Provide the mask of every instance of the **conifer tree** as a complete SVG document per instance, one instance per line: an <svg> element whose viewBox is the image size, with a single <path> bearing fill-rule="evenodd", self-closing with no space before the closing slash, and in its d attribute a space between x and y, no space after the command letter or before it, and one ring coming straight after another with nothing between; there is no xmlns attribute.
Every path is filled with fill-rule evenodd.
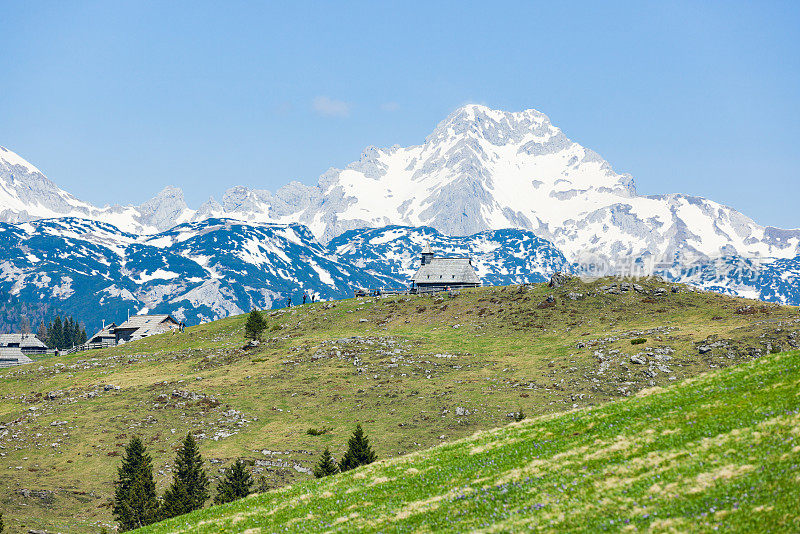
<svg viewBox="0 0 800 534"><path fill-rule="evenodd" d="M158 518L159 505L153 476L152 459L146 452L145 448L140 438L134 436L126 447L121 466L118 470L118 479L115 483L115 493L112 511L115 519L119 522L123 531L135 529L155 522Z"/></svg>
<svg viewBox="0 0 800 534"><path fill-rule="evenodd" d="M72 317L69 317L64 320L64 323L62 329L62 337L61 344L59 348L68 348L72 346L73 341L74 337L74 333L73 322Z"/></svg>
<svg viewBox="0 0 800 534"><path fill-rule="evenodd" d="M161 519L171 518L180 515L202 508L209 497L209 481L203 467L203 461L196 442L189 432L177 454L175 464L175 471L173 481L165 493L162 500Z"/></svg>
<svg viewBox="0 0 800 534"><path fill-rule="evenodd" d="M58 349L62 347L63 329L62 322L60 316L56 316L56 317L51 323L47 330L48 330L48 346L54 349Z"/></svg>
<svg viewBox="0 0 800 534"><path fill-rule="evenodd" d="M237 459L231 467L225 470L224 478L219 481L217 485L217 493L214 499L215 504L222 504L234 501L247 496L252 492L253 481L250 474L247 470L244 463L241 459Z"/></svg>
<svg viewBox="0 0 800 534"><path fill-rule="evenodd" d="M339 469L344 472L354 468L374 462L377 458L369 443L368 437L366 437L360 424L357 424L356 428L348 443L348 449L339 464Z"/></svg>
<svg viewBox="0 0 800 534"><path fill-rule="evenodd" d="M313 470L313 473L316 478L321 478L338 473L339 472L339 468L333 459L328 447L326 447L319 461Z"/></svg>
<svg viewBox="0 0 800 534"><path fill-rule="evenodd" d="M266 327L266 322L260 312L254 308L248 316L245 326L245 338L253 340L260 340L261 336Z"/></svg>

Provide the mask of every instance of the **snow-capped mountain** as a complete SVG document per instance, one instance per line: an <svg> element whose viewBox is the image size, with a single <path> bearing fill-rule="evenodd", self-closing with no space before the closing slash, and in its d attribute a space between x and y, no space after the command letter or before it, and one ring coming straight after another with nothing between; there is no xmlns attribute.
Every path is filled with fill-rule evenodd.
<svg viewBox="0 0 800 534"><path fill-rule="evenodd" d="M458 236L506 228L526 229L554 243L573 261L580 261L585 253L610 257L650 255L669 257L680 252L712 258L727 255L791 258L800 252L800 230L783 230L759 225L745 215L710 200L682 195L638 196L632 176L618 173L596 153L573 142L543 114L534 110L512 113L471 104L457 110L437 126L421 146L366 149L360 160L342 170L329 169L315 187L292 183L273 193L237 187L227 192L221 205L215 205L227 216L286 223L302 222L324 243L351 229L391 225L430 226L445 234Z"/></svg>
<svg viewBox="0 0 800 534"><path fill-rule="evenodd" d="M122 231L107 223L75 218L56 218L16 224L0 223L0 291L26 302L39 302L81 318L93 332L104 321L120 321L132 313L170 313L192 325L257 308L284 307L290 296L297 305L304 291L326 300L351 296L354 288L406 288L419 264L420 251L429 243L437 254L470 256L483 284L496 285L545 281L554 271L579 272L554 245L527 230L511 229L484 231L470 236L448 237L431 228L392 226L348 231L326 244L320 243L303 224L244 223L233 219L214 219L178 225L167 231L145 237ZM759 262L733 257L698 264L688 271L680 265L661 271L664 276L711 290L788 304L800 304L800 258Z"/></svg>
<svg viewBox="0 0 800 534"><path fill-rule="evenodd" d="M332 259L325 249L303 225L248 224L233 220L211 219L195 223L184 223L162 233L143 237L122 231L107 223L74 218L59 218L17 224L0 223L0 290L25 302L45 302L81 318L90 330L98 328L103 320L124 320L128 313L171 313L177 318L193 324L248 311L253 308L283 307L290 296L296 305L304 290L324 299L344 298L351 295L355 286L376 287L395 284L394 278L369 273Z"/></svg>
<svg viewBox="0 0 800 534"><path fill-rule="evenodd" d="M638 196L631 176L618 173L596 153L569 140L544 114L534 110L512 113L469 104L453 112L418 146L367 149L358 162L326 172L315 186L292 182L273 193L236 186L194 210L186 205L181 190L170 186L140 206L95 207L60 189L31 164L10 150L0 147L0 289L25 301L48 301L96 326L103 319L143 311L172 312L191 324L245 311L252 307L281 306L287 297L311 289L325 299L347 297L355 286L380 287L405 285L417 265L417 255L426 240L440 253L471 255L485 284L499 284L540 281L556 270L587 274L614 274L616 263L652 262L664 276L700 287L787 304L800 304L800 231L762 227L744 215L710 200L682 195Z"/></svg>
<svg viewBox="0 0 800 534"><path fill-rule="evenodd" d="M395 278L399 287L407 287L412 276L420 266L420 253L426 245L432 245L436 255L470 257L476 272L485 285L503 285L521 283L534 283L546 281L555 271L570 272L574 269L560 251L547 241L526 230L510 229L487 231L467 236L447 236L429 227L388 226L383 228L352 230L344 233L328 243L328 250L341 261L365 270L374 275Z"/></svg>
<svg viewBox="0 0 800 534"><path fill-rule="evenodd" d="M425 242L435 243L437 252L472 256L474 265L486 284L542 281L554 271L571 269L563 255L548 242L527 231L509 230L485 232L467 237L448 238L429 228L394 227L353 231L323 246L304 225L292 224L245 223L229 219L210 219L194 223L185 223L151 236L139 236L119 230L111 224L76 218L56 218L16 224L0 223L0 290L25 302L42 302L80 317L92 331L104 321L118 320L136 313L169 313L192 324L246 312L252 308L284 307L290 296L297 305L304 291L326 300L349 297L357 287L382 288L408 287L411 274L418 268L420 252Z"/></svg>
<svg viewBox="0 0 800 534"><path fill-rule="evenodd" d="M60 190L24 159L5 149L0 149L0 221L13 222L49 217L72 216L104 221L133 233L157 233L179 223L218 217L283 224L300 223L308 227L323 244L349 230L394 225L432 227L444 234L458 236L508 228L526 229L556 245L572 261L581 262L584 255L602 255L609 258L648 255L671 258L676 252L713 258L732 255L767 258L792 258L800 253L800 231L763 227L741 213L707 199L676 194L646 197L637 195L632 176L615 172L598 154L568 139L545 115L537 111L507 112L470 104L451 113L419 146L366 149L359 160L342 169L329 169L314 186L293 182L274 192L235 187L225 192L220 203L212 198L196 210L188 209L179 189L168 187L152 200L140 206L95 208Z"/></svg>
<svg viewBox="0 0 800 534"><path fill-rule="evenodd" d="M151 234L168 229L178 223L192 219L196 213L186 205L181 189L173 187L167 187L151 200L139 206L110 206L99 208L78 199L59 188L34 166L12 151L0 146L0 222L16 223L50 218L73 217L109 223L125 231L140 234Z"/></svg>

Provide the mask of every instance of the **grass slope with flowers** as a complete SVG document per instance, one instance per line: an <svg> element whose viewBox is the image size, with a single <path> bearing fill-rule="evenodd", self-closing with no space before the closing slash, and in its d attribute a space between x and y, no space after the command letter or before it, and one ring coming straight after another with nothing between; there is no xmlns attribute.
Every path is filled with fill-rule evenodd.
<svg viewBox="0 0 800 534"><path fill-rule="evenodd" d="M144 533L291 532L429 532L453 531L504 532L536 530L562 532L713 532L800 532L800 352L772 355L732 368L711 372L668 387L643 390L633 397L601 406L534 418L397 458L384 460L346 473L282 488L225 505L206 509L140 530Z"/></svg>

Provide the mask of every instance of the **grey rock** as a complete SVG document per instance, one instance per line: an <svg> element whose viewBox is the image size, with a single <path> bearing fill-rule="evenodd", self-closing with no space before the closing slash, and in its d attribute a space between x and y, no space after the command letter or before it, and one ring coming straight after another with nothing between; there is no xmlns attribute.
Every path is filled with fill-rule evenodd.
<svg viewBox="0 0 800 534"><path fill-rule="evenodd" d="M569 282L571 278L570 276L564 273L560 272L555 272L550 278L548 285L551 288L557 288Z"/></svg>

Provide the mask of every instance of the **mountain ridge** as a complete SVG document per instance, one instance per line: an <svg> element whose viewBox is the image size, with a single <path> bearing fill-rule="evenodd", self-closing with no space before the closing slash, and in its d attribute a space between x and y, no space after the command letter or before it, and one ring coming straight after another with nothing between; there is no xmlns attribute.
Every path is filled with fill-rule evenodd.
<svg viewBox="0 0 800 534"><path fill-rule="evenodd" d="M800 231L761 226L740 212L705 198L680 194L638 196L632 175L615 171L599 154L570 140L539 111L507 112L470 104L453 111L417 146L366 147L360 158L341 169L329 168L314 187L294 181L273 192L237 186L193 209L187 205L181 189L170 185L142 205L95 207L63 191L26 160L8 149L0 148L0 216L6 248L0 256L0 287L19 298L54 300L55 307L72 302L77 287L100 301L73 303L76 314L91 309L90 323L98 321L96 305L112 302L111 311L119 313L132 306L136 310L184 313L189 322L206 321L258 307L280 306L293 294L311 289L325 299L342 298L358 285L367 287L406 286L424 237L446 253L476 255L476 265L486 284L507 284L540 281L557 270L592 276L624 274L629 267L652 266L644 272L707 289L788 304L800 304ZM88 272L105 281L91 281ZM172 272L171 278L153 276ZM37 264L31 257L48 259Z"/></svg>
<svg viewBox="0 0 800 534"><path fill-rule="evenodd" d="M173 224L217 217L285 224L299 222L309 227L317 239L325 243L349 230L390 225L429 226L454 237L505 228L527 229L556 244L572 261L580 261L582 254L626 255L691 253L710 258L733 253L743 256L792 258L800 251L800 230L762 226L733 208L699 197L677 193L639 196L632 175L616 172L599 154L570 140L545 114L532 109L511 113L473 104L458 108L436 126L419 146L366 147L359 159L341 169L329 168L313 186L293 181L274 191L235 186L225 191L219 202L212 197L195 210L187 206L179 189L169 186L140 206L95 207L72 198L76 204L59 204L59 210L26 210L13 206L0 213L0 220L11 222L66 215L105 220L127 231L152 234L166 230ZM18 168L47 181L36 168L15 154L10 159L26 163ZM0 182L9 175L9 166L0 161Z"/></svg>

